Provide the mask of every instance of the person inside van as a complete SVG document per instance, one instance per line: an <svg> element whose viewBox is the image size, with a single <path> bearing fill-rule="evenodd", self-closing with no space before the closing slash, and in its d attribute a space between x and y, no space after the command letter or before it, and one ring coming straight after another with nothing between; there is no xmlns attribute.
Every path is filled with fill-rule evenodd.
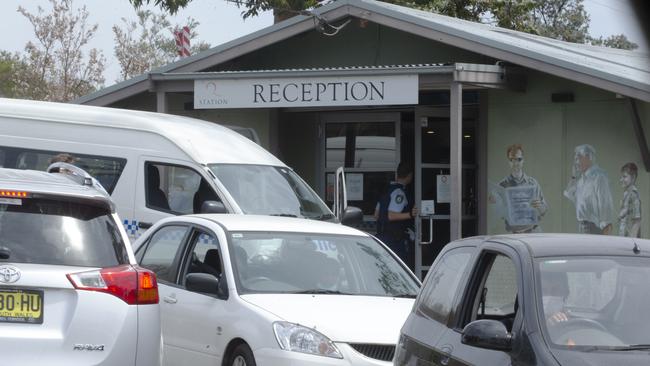
<svg viewBox="0 0 650 366"><path fill-rule="evenodd" d="M149 164L151 165L147 165L147 194L148 198L147 202L156 208L165 210L170 211L169 203L167 197L164 192L160 188L160 176L158 168L156 166Z"/></svg>

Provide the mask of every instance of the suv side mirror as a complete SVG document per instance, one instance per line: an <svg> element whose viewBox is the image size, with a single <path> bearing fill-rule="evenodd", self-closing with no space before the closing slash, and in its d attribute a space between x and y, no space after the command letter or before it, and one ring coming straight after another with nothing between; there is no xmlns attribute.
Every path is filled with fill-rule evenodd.
<svg viewBox="0 0 650 366"><path fill-rule="evenodd" d="M341 224L349 226L357 226L362 223L363 215L362 210L357 207L349 206L344 210L341 220Z"/></svg>
<svg viewBox="0 0 650 366"><path fill-rule="evenodd" d="M211 213L222 214L227 213L227 210L222 202L214 201L205 201L201 206L200 214L201 213Z"/></svg>
<svg viewBox="0 0 650 366"><path fill-rule="evenodd" d="M463 328L461 342L466 345L493 350L508 351L512 350L512 336L507 330L504 324L496 320L484 319L471 322Z"/></svg>

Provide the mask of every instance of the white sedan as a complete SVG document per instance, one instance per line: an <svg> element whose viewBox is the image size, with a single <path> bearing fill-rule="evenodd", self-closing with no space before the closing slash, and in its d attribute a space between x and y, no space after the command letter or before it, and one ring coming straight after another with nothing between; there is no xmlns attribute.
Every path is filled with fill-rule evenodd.
<svg viewBox="0 0 650 366"><path fill-rule="evenodd" d="M134 244L139 264L157 273L160 292L165 365L289 366L294 365L390 365L401 327L410 312L420 284L418 280L396 256L380 242L363 232L341 225L316 221L283 217L214 214L172 217L159 221Z"/></svg>

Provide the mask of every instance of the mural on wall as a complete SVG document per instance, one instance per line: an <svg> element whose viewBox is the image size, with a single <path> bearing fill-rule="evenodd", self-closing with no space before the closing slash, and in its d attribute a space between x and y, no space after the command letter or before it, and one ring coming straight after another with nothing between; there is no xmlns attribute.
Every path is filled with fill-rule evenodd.
<svg viewBox="0 0 650 366"><path fill-rule="evenodd" d="M510 173L500 181L497 185L491 184L490 194L488 198L499 216L504 220L506 232L514 233L522 233L541 232L540 221L547 211L548 207L539 184L536 179L524 173L523 167L524 163L524 150L522 144L514 144L507 147L506 154L510 168Z"/></svg>
<svg viewBox="0 0 650 366"><path fill-rule="evenodd" d="M578 222L578 232L592 234L608 234L612 232L613 203L607 173L596 164L596 151L591 145L585 144L576 147L574 151L574 159L572 169L572 176L564 192L564 196L574 203L576 211L576 218Z"/></svg>
<svg viewBox="0 0 650 366"><path fill-rule="evenodd" d="M640 236L641 218L641 202L639 193L636 186L636 181L638 174L638 169L635 163L629 162L621 167L621 176L619 181L624 191L620 206L621 206L618 216L619 229L618 234L622 236L634 237L639 238Z"/></svg>

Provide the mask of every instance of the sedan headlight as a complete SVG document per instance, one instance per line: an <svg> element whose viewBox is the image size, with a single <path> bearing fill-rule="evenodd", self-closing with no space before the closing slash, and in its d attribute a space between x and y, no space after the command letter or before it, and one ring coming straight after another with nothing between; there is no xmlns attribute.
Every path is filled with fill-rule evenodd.
<svg viewBox="0 0 650 366"><path fill-rule="evenodd" d="M298 352L336 358L343 358L341 354L332 341L322 334L312 329L297 324L286 322L275 322L273 325L274 332L281 349Z"/></svg>

